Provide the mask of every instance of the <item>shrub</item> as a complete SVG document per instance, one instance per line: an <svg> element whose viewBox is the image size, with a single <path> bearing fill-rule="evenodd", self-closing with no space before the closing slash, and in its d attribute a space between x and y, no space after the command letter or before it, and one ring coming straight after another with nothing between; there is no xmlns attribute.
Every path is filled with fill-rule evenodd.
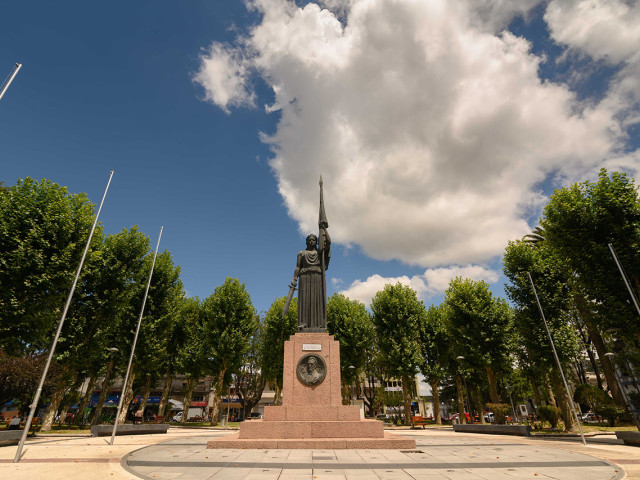
<svg viewBox="0 0 640 480"><path fill-rule="evenodd" d="M600 406L609 404L611 402L611 398L602 390L595 386L587 384L580 384L576 389L574 396L574 400L581 404L586 405L593 411Z"/></svg>
<svg viewBox="0 0 640 480"><path fill-rule="evenodd" d="M614 405L612 401L610 403L598 406L594 409L594 413L597 415L607 419L610 427L614 427L617 420L623 415L624 411L623 409Z"/></svg>
<svg viewBox="0 0 640 480"><path fill-rule="evenodd" d="M559 408L554 406L548 405L538 406L538 415L541 420L550 422L551 428L556 428L561 415Z"/></svg>
<svg viewBox="0 0 640 480"><path fill-rule="evenodd" d="M496 419L496 423L501 424L505 424L506 417L511 410L510 404L498 403L487 403L486 406L489 410L493 411L494 415Z"/></svg>

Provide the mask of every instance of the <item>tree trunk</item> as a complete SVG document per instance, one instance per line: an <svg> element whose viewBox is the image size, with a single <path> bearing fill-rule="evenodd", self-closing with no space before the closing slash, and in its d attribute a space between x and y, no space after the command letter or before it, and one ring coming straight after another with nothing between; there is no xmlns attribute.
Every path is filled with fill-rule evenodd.
<svg viewBox="0 0 640 480"><path fill-rule="evenodd" d="M350 385L345 383L341 383L341 389L342 405L350 405L351 403L351 387Z"/></svg>
<svg viewBox="0 0 640 480"><path fill-rule="evenodd" d="M277 381L274 386L275 391L274 398L274 406L278 406L282 404L282 387L278 386Z"/></svg>
<svg viewBox="0 0 640 480"><path fill-rule="evenodd" d="M614 366L609 358L605 356L608 350L597 328L592 319L591 313L584 297L577 291L573 296L577 308L579 312L588 334L601 362L602 369L608 386L610 390L615 404L627 410L627 407L622 394L618 386Z"/></svg>
<svg viewBox="0 0 640 480"><path fill-rule="evenodd" d="M223 368L219 373L219 375L216 380L214 389L215 395L213 404L212 408L211 419L211 426L216 425L220 421L219 417L221 412L223 391L225 369Z"/></svg>
<svg viewBox="0 0 640 480"><path fill-rule="evenodd" d="M146 376L145 385L144 389L143 396L140 406L143 412L143 416L144 418L144 413L148 399L150 395L151 387L151 376L152 375L148 374Z"/></svg>
<svg viewBox="0 0 640 480"><path fill-rule="evenodd" d="M598 389L599 388L604 391L600 372L591 347L592 343L591 339L585 334L581 325L578 329L578 331L583 342L593 371L596 377Z"/></svg>
<svg viewBox="0 0 640 480"><path fill-rule="evenodd" d="M441 425L442 421L440 409L440 401L439 397L438 386L440 379L431 379L430 383L432 391L433 404L434 416L436 424Z"/></svg>
<svg viewBox="0 0 640 480"><path fill-rule="evenodd" d="M547 404L554 406L558 406L557 403L553 390L551 386L551 383L548 372L545 376L546 383L545 384L548 402L550 402Z"/></svg>
<svg viewBox="0 0 640 480"><path fill-rule="evenodd" d="M494 371L493 372L492 366L488 365L486 367L487 376L488 380L491 399L493 403L501 403L501 399L497 389L497 382Z"/></svg>
<svg viewBox="0 0 640 480"><path fill-rule="evenodd" d="M587 330L598 355L607 384L611 392L611 394L616 405L627 410L626 404L624 400L623 395L619 388L615 372L615 367L609 357L604 356L608 351L601 336L596 330L591 328L588 323L584 322L587 324Z"/></svg>
<svg viewBox="0 0 640 480"><path fill-rule="evenodd" d="M74 402L74 395L71 393L78 390L83 382L83 379L77 379L69 390L69 395L67 395L67 398L60 410L59 418L65 419L67 415L69 409ZM80 405L76 419L84 417L79 413L85 411L86 404ZM89 388L87 391L89 398L91 390ZM85 393L85 399L87 396Z"/></svg>
<svg viewBox="0 0 640 480"><path fill-rule="evenodd" d="M127 384L123 386L122 392L123 398L122 409L120 413L120 417L118 419L118 424L124 424L126 420L129 409L130 404L134 396L133 385L135 377L135 373L133 371L133 365L132 363L131 372Z"/></svg>
<svg viewBox="0 0 640 480"><path fill-rule="evenodd" d="M183 401L184 406L183 407L183 413L181 423L184 424L187 420L189 410L193 391L197 382L197 378L190 376L187 379L187 384L185 390L185 395Z"/></svg>
<svg viewBox="0 0 640 480"><path fill-rule="evenodd" d="M76 425L80 425L83 421L84 417L84 412L89 404L90 400L96 380L96 374L91 375L86 391L80 404L75 418L73 423ZM60 411L59 422L65 420L68 410L72 404L72 397L70 397ZM71 390L72 391L79 389L83 381L77 379Z"/></svg>
<svg viewBox="0 0 640 480"><path fill-rule="evenodd" d="M571 410L569 400L566 392L559 372L557 368L553 368L550 376L558 403L558 407L561 409L564 423L564 432L571 432L576 431L577 427L573 413Z"/></svg>
<svg viewBox="0 0 640 480"><path fill-rule="evenodd" d="M529 378L534 396L535 407L537 408L538 406L542 405L542 398L540 392L540 390L538 384L534 375L530 374Z"/></svg>
<svg viewBox="0 0 640 480"><path fill-rule="evenodd" d="M66 379L63 377L57 384L51 396L49 404L45 411L42 421L41 431L50 431L61 402L64 397L66 391L67 383Z"/></svg>
<svg viewBox="0 0 640 480"><path fill-rule="evenodd" d="M104 379L101 388L97 403L92 415L92 425L96 425L100 424L102 410L107 397L110 386L113 369L113 357L111 357L107 364Z"/></svg>
<svg viewBox="0 0 640 480"><path fill-rule="evenodd" d="M404 409L405 425L411 425L411 402L412 398L409 377L405 376L402 376L402 382L404 405Z"/></svg>
<svg viewBox="0 0 640 480"><path fill-rule="evenodd" d="M485 424L486 423L484 417L484 407L482 398L482 394L479 386L476 385L474 392L475 401L478 409L479 419L481 424Z"/></svg>
<svg viewBox="0 0 640 480"><path fill-rule="evenodd" d="M457 398L459 417L459 422L462 424L466 424L466 420L464 404L463 387L462 379L460 375L456 375Z"/></svg>
<svg viewBox="0 0 640 480"><path fill-rule="evenodd" d="M160 402L158 410L158 416L162 416L165 415L165 410L169 402L170 387L172 382L172 376L170 373L170 367L168 367L166 372L164 384Z"/></svg>

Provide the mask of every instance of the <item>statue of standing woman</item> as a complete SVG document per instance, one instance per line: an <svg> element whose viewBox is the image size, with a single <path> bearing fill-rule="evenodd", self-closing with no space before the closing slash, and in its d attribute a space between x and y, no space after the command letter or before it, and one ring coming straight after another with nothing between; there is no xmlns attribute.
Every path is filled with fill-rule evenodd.
<svg viewBox="0 0 640 480"><path fill-rule="evenodd" d="M290 287L290 291L283 311L285 315L297 284L298 288L298 331L317 332L326 332L326 279L325 272L329 265L331 240L327 230L328 224L324 209L322 177L320 179L319 237L312 233L306 237L306 248L298 253L296 266Z"/></svg>

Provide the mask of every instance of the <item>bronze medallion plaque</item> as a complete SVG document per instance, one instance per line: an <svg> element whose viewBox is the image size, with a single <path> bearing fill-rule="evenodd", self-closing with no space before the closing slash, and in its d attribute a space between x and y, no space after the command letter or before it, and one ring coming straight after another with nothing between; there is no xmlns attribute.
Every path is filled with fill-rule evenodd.
<svg viewBox="0 0 640 480"><path fill-rule="evenodd" d="M297 367L297 376L301 383L310 386L318 385L326 378L326 365L324 359L320 356L316 354L307 354L300 358Z"/></svg>

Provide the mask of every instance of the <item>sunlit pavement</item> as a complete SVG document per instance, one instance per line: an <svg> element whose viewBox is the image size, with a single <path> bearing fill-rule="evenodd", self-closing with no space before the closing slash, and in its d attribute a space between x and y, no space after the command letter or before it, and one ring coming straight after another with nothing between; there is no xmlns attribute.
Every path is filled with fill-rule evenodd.
<svg viewBox="0 0 640 480"><path fill-rule="evenodd" d="M171 428L166 435L117 436L113 446L108 444L109 438L40 436L27 441L22 460L16 464L12 463L17 446L0 447L0 479L7 479L186 479L276 479L281 480L308 479L312 480L423 479L573 479L586 480L627 478L640 480L640 448L621 445L612 435L588 438L586 447L576 438L568 440L461 434L448 429L404 430L394 432L416 438L416 451L377 450L206 450L206 440L227 434L223 431L212 430Z"/></svg>

